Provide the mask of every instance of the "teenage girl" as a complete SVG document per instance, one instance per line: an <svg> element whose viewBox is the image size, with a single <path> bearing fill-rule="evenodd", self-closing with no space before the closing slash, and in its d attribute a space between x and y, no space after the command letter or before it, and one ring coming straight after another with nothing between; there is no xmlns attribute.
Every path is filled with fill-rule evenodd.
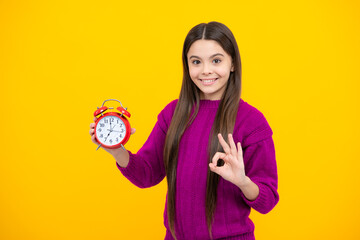
<svg viewBox="0 0 360 240"><path fill-rule="evenodd" d="M136 154L121 148L115 149L106 149L115 159L118 168L127 179L140 188L148 188L160 183L166 175L168 189L164 214L164 224L166 228L165 240L176 239L180 240L227 239L236 239L247 240L254 239L254 224L249 218L251 207L264 215L272 210L279 200L277 189L277 171L272 131L263 114L240 97L241 89L241 62L237 43L231 31L223 24L217 22L201 23L192 28L186 37L183 48L183 80L179 99L169 103L158 115L158 120L145 144ZM91 140L95 143L93 122L90 127Z"/></svg>

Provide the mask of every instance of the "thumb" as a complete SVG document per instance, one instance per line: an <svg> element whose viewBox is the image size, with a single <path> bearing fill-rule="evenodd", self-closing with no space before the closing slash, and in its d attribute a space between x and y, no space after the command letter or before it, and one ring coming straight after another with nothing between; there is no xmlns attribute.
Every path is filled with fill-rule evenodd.
<svg viewBox="0 0 360 240"><path fill-rule="evenodd" d="M135 133L136 131L136 129L135 128L131 128L131 133L130 131L131 135Z"/></svg>
<svg viewBox="0 0 360 240"><path fill-rule="evenodd" d="M209 163L210 170L215 173L219 174L219 171L222 170L213 163Z"/></svg>

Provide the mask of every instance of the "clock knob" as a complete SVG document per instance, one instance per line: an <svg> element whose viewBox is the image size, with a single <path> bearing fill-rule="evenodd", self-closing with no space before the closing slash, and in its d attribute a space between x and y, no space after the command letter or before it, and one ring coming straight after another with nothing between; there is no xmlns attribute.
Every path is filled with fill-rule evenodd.
<svg viewBox="0 0 360 240"><path fill-rule="evenodd" d="M130 118L131 114L125 109L122 107L118 107L117 110L119 110L121 114L123 114L129 118Z"/></svg>
<svg viewBox="0 0 360 240"><path fill-rule="evenodd" d="M95 117L102 113L108 109L106 106L104 106L100 108L95 111L94 114Z"/></svg>

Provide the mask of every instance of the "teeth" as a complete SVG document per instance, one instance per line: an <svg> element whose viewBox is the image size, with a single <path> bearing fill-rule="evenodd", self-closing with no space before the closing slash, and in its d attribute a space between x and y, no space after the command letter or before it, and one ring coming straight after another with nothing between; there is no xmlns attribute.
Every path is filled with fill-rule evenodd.
<svg viewBox="0 0 360 240"><path fill-rule="evenodd" d="M213 80L203 80L204 83L210 83L215 81L215 79Z"/></svg>

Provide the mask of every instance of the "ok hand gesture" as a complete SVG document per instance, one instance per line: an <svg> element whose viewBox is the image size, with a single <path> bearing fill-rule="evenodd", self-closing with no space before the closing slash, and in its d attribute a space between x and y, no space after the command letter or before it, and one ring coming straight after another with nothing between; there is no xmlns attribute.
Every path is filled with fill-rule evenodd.
<svg viewBox="0 0 360 240"><path fill-rule="evenodd" d="M238 186L241 186L247 183L248 178L245 174L244 164L243 159L243 154L240 142L239 141L236 148L235 143L231 134L228 135L228 139L230 147L226 142L220 133L218 135L219 141L225 153L219 152L215 153L211 163L209 163L210 170L218 174L223 178L228 181L229 181ZM216 166L219 159L224 160L224 165L220 167Z"/></svg>

